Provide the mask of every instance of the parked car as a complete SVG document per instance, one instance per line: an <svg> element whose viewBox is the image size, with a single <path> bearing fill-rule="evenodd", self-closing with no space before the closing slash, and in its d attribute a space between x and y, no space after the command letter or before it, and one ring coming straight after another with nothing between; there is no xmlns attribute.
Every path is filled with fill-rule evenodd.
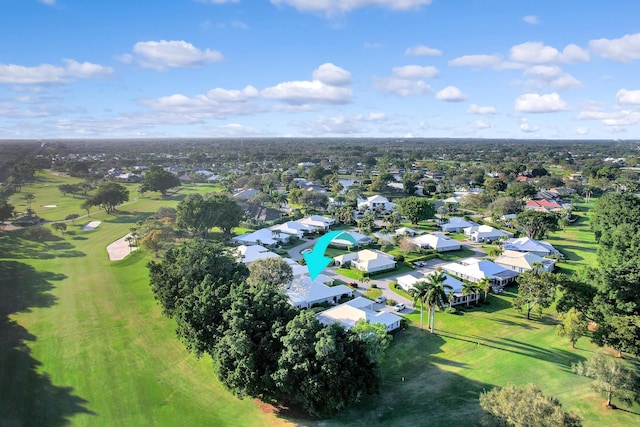
<svg viewBox="0 0 640 427"><path fill-rule="evenodd" d="M384 296L380 296L376 298L375 302L379 304L383 304L386 303L387 298Z"/></svg>
<svg viewBox="0 0 640 427"><path fill-rule="evenodd" d="M403 311L406 307L404 303L399 303L394 306L395 311Z"/></svg>

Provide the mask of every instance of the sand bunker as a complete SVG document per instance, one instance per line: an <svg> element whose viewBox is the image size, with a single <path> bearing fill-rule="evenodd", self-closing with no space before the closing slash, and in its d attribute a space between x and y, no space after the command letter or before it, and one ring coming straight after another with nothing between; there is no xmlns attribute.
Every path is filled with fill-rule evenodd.
<svg viewBox="0 0 640 427"><path fill-rule="evenodd" d="M100 225L101 221L91 221L83 226L82 229L83 230L88 231L93 230L96 228Z"/></svg>
<svg viewBox="0 0 640 427"><path fill-rule="evenodd" d="M47 208L54 208L58 207L58 206L54 204L52 205L45 205L42 207Z"/></svg>
<svg viewBox="0 0 640 427"><path fill-rule="evenodd" d="M138 249L138 247L130 247L126 239L132 235L130 233L110 244L106 247L110 260L113 261L122 260L129 254L133 251Z"/></svg>

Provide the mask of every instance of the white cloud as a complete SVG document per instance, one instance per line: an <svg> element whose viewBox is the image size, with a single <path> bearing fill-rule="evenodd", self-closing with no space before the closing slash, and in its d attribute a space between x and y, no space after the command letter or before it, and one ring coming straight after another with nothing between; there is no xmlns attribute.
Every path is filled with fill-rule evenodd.
<svg viewBox="0 0 640 427"><path fill-rule="evenodd" d="M337 104L346 104L352 101L352 93L350 89L341 87L337 87L326 84L318 80L311 81L294 81L284 82L272 87L266 88L261 91L262 96L267 99L278 100L289 104L298 105L302 105L310 103Z"/></svg>
<svg viewBox="0 0 640 427"><path fill-rule="evenodd" d="M516 63L537 64L545 64L561 62L568 63L574 63L585 62L590 59L587 51L574 44L570 44L565 47L562 52L555 48L547 45L541 42L533 42L529 41L512 47L510 51L510 59Z"/></svg>
<svg viewBox="0 0 640 427"><path fill-rule="evenodd" d="M0 64L0 83L23 84L33 84L64 83L76 79L104 78L113 74L113 68L87 62L80 62L70 59L65 59L66 67L43 64L33 67L29 67L12 64Z"/></svg>
<svg viewBox="0 0 640 427"><path fill-rule="evenodd" d="M491 55L480 54L476 55L466 55L456 58L452 60L448 61L448 65L453 67L457 67L482 68L491 67L495 68L499 66L502 62L502 58L497 55Z"/></svg>
<svg viewBox="0 0 640 427"><path fill-rule="evenodd" d="M458 88L454 86L447 86L436 94L437 99L449 102L459 102L468 99L469 95L464 93Z"/></svg>
<svg viewBox="0 0 640 427"><path fill-rule="evenodd" d="M526 118L522 118L520 121L520 125L519 126L521 131L528 133L533 133L538 131L540 127L533 125L531 125Z"/></svg>
<svg viewBox="0 0 640 427"><path fill-rule="evenodd" d="M42 3L49 6L52 6L56 4L56 0L38 0Z"/></svg>
<svg viewBox="0 0 640 427"><path fill-rule="evenodd" d="M491 127L491 125L488 121L484 120L476 120L475 123L475 127L478 129L486 129Z"/></svg>
<svg viewBox="0 0 640 427"><path fill-rule="evenodd" d="M524 70L524 76L533 79L533 84L540 83L549 84L553 89L560 90L565 90L580 87L581 83L570 74L562 72L562 69L554 65L537 65Z"/></svg>
<svg viewBox="0 0 640 427"><path fill-rule="evenodd" d="M406 66L398 67L394 67L392 70L393 75L399 78L404 79L414 79L431 78L435 77L439 74L439 70L435 67L431 66L408 65Z"/></svg>
<svg viewBox="0 0 640 427"><path fill-rule="evenodd" d="M405 50L405 55L410 56L438 56L442 55L442 51L438 49L432 48L425 45L415 45L417 46L410 47Z"/></svg>
<svg viewBox="0 0 640 427"><path fill-rule="evenodd" d="M575 133L579 135L584 135L588 134L589 131L588 128L582 127L580 127L575 129Z"/></svg>
<svg viewBox="0 0 640 427"><path fill-rule="evenodd" d="M174 117L180 117L187 122L196 122L204 118L226 119L230 116L252 114L259 110L258 106L250 101L261 96L259 92L254 86L247 86L242 90L230 90L219 88L212 89L206 93L190 97L180 94L176 94L155 99L139 101L140 103L157 113L164 113Z"/></svg>
<svg viewBox="0 0 640 427"><path fill-rule="evenodd" d="M527 63L536 63L538 64L555 62L560 59L560 52L553 47L547 46L540 42L527 42L513 46L510 51L510 57L512 61Z"/></svg>
<svg viewBox="0 0 640 427"><path fill-rule="evenodd" d="M541 113L554 112L566 110L569 108L566 102L555 92L553 93L541 95L536 93L530 93L524 94L516 98L515 103L515 108L517 112L532 113Z"/></svg>
<svg viewBox="0 0 640 427"><path fill-rule="evenodd" d="M372 133L372 129L388 122L389 118L383 113L371 113L367 115L360 114L351 116L339 115L331 117L319 116L314 121L296 122L294 124L302 134L315 136L320 135L351 134L349 135L359 134Z"/></svg>
<svg viewBox="0 0 640 427"><path fill-rule="evenodd" d="M159 41L153 41L137 42L133 48L133 55L127 54L122 57L124 62L134 62L144 67L151 68L158 70L165 70L169 68L196 67L202 67L211 62L219 62L224 59L222 54L218 51L213 51L209 49L203 50L197 48L192 44L182 40L173 40L171 41L161 40Z"/></svg>
<svg viewBox="0 0 640 427"><path fill-rule="evenodd" d="M466 113L473 114L484 115L495 114L496 112L496 108L492 106L479 106L475 104L471 104L468 109Z"/></svg>
<svg viewBox="0 0 640 427"><path fill-rule="evenodd" d="M621 89L616 93L616 97L618 104L629 104L640 105L640 90L633 90Z"/></svg>
<svg viewBox="0 0 640 427"><path fill-rule="evenodd" d="M524 17L523 16L523 21L527 23L532 25L536 25L540 23L539 19L534 15L528 15Z"/></svg>
<svg viewBox="0 0 640 427"><path fill-rule="evenodd" d="M580 47L574 44L568 44L563 50L561 56L561 61L567 63L572 63L587 62L590 58L588 52Z"/></svg>
<svg viewBox="0 0 640 427"><path fill-rule="evenodd" d="M619 127L633 125L640 123L640 111L622 110L618 112L616 117L607 118L602 120L602 123L608 126Z"/></svg>
<svg viewBox="0 0 640 427"><path fill-rule="evenodd" d="M331 63L326 63L321 65L315 70L314 70L312 75L314 79L333 86L342 86L350 84L352 80L352 77L350 72L342 68Z"/></svg>
<svg viewBox="0 0 640 427"><path fill-rule="evenodd" d="M302 12L309 12L324 13L330 16L342 13L346 13L356 9L371 6L378 6L398 11L415 9L421 6L431 4L431 0L271 0L271 3L277 5L288 5Z"/></svg>
<svg viewBox="0 0 640 427"><path fill-rule="evenodd" d="M604 58L620 62L629 62L640 59L640 33L629 35L629 34L617 39L607 39L603 38L589 41L589 45L592 51Z"/></svg>
<svg viewBox="0 0 640 427"><path fill-rule="evenodd" d="M403 97L415 96L419 96L427 94L431 92L430 86L422 80L417 81L395 77L390 77L386 78L374 78L374 86L384 93L390 94Z"/></svg>

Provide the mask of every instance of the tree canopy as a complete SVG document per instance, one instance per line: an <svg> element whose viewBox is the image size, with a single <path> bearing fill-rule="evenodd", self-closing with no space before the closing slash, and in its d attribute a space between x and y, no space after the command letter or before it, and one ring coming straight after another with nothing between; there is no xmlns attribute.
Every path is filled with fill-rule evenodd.
<svg viewBox="0 0 640 427"><path fill-rule="evenodd" d="M180 186L181 182L177 176L165 170L158 166L152 166L144 173L144 180L141 186L141 191L159 191L164 197L168 189Z"/></svg>
<svg viewBox="0 0 640 427"><path fill-rule="evenodd" d="M396 201L400 214L406 217L414 225L420 222L434 217L435 211L432 203L428 199L413 196L405 198Z"/></svg>
<svg viewBox="0 0 640 427"><path fill-rule="evenodd" d="M208 193L204 197L198 194L192 194L188 196L178 204L176 211L177 222L178 226L186 229L199 236L205 236L210 228L218 226L225 234L230 234L232 228L238 226L243 217L244 213L237 201L227 194L215 193Z"/></svg>
<svg viewBox="0 0 640 427"><path fill-rule="evenodd" d="M612 407L612 398L615 397L625 402L629 403L634 400L638 401L638 384L639 378L636 371L620 359L602 354L597 354L584 362L579 362L573 366L574 373L595 379L591 387L596 391L607 395L607 406Z"/></svg>
<svg viewBox="0 0 640 427"><path fill-rule="evenodd" d="M272 258L260 259L253 262L249 267L250 272L247 281L249 284L255 286L261 283L268 285L276 289L282 289L284 285L290 283L293 279L293 273L290 265L280 257L274 257Z"/></svg>
<svg viewBox="0 0 640 427"><path fill-rule="evenodd" d="M534 239L542 239L548 232L556 229L558 220L557 216L555 214L547 212L531 210L526 210L516 215L516 224L521 227L529 238Z"/></svg>
<svg viewBox="0 0 640 427"><path fill-rule="evenodd" d="M107 213L111 213L115 211L116 206L129 200L129 192L125 186L119 183L113 182L107 182L100 185L93 196L89 199L92 206L99 206L104 209Z"/></svg>
<svg viewBox="0 0 640 427"><path fill-rule="evenodd" d="M524 387L517 387L513 385L508 385L502 388L495 388L488 392L483 392L480 396L480 405L486 415L482 425L525 427L534 426L557 427L577 427L582 425L578 416L562 411L562 405L556 398L545 396L540 389L531 384Z"/></svg>
<svg viewBox="0 0 640 427"><path fill-rule="evenodd" d="M518 278L518 295L513 303L516 308L520 310L525 309L527 319L529 319L533 309L536 309L540 316L543 308L547 308L552 304L555 299L557 289L565 279L565 276L559 273L555 274L543 271L535 270L522 273Z"/></svg>

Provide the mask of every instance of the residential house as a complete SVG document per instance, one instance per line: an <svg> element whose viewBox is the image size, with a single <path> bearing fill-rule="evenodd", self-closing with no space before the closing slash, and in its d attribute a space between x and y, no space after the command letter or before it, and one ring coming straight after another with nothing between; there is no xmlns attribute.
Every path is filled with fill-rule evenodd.
<svg viewBox="0 0 640 427"><path fill-rule="evenodd" d="M521 252L509 250L505 250L499 257L494 260L495 263L503 267L520 273L533 270L536 268L539 263L543 271L552 272L555 267L555 261L550 259L544 258L530 252Z"/></svg>
<svg viewBox="0 0 640 427"><path fill-rule="evenodd" d="M254 189L244 189L239 191L234 194L233 195L234 198L241 201L247 201L251 199L259 193L261 191Z"/></svg>
<svg viewBox="0 0 640 427"><path fill-rule="evenodd" d="M562 204L556 200L542 199L536 200L528 200L523 208L526 210L532 210L548 212L553 212L562 210L564 208Z"/></svg>
<svg viewBox="0 0 640 427"><path fill-rule="evenodd" d="M512 270L507 269L492 262L487 260L482 260L474 258L470 258L446 264L442 266L443 270L461 279L470 281L476 283L480 282L484 279L488 279L492 285L494 290L499 290L508 284L513 283L519 274Z"/></svg>
<svg viewBox="0 0 640 427"><path fill-rule="evenodd" d="M559 254L559 251L554 248L551 244L526 237L516 239L512 238L505 241L502 246L503 250L508 250L522 252L530 252L542 257Z"/></svg>
<svg viewBox="0 0 640 427"><path fill-rule="evenodd" d="M335 223L335 219L317 215L312 216L308 217L297 220L298 223L313 226L316 230L318 229L326 231Z"/></svg>
<svg viewBox="0 0 640 427"><path fill-rule="evenodd" d="M372 273L394 269L397 266L393 256L387 254L380 251L366 249L355 253L348 253L335 257L334 260L336 266L352 265L359 270L368 273Z"/></svg>
<svg viewBox="0 0 640 427"><path fill-rule="evenodd" d="M357 244L355 246L367 245L373 243L375 239L371 236L366 235L353 231L349 232L344 232L350 235ZM331 241L330 246L345 248L354 246L353 242L345 238L343 239L339 237Z"/></svg>
<svg viewBox="0 0 640 427"><path fill-rule="evenodd" d="M239 244L248 245L255 245L274 246L286 242L290 239L290 235L275 232L267 227L256 231L232 238L233 241Z"/></svg>
<svg viewBox="0 0 640 427"><path fill-rule="evenodd" d="M449 251L458 250L462 247L459 242L443 234L439 233L435 233L431 234L425 234L412 238L411 241L417 245L422 248L429 248L434 250L438 252L442 252Z"/></svg>
<svg viewBox="0 0 640 427"><path fill-rule="evenodd" d="M444 285L453 291L453 298L450 302L451 306L460 304L473 303L477 302L479 298L479 294L463 294L463 282L445 273L445 278ZM435 271L429 271L431 272L425 273L423 277L417 277L411 274L400 276L396 279L398 285L407 292L414 287L417 282L428 281L430 275L435 274ZM445 303L450 301L442 301Z"/></svg>
<svg viewBox="0 0 640 427"><path fill-rule="evenodd" d="M471 241L479 243L485 242L489 242L498 240L504 237L508 238L513 236L513 234L508 232L503 231L487 225L479 225L470 227L464 229L464 234L468 236Z"/></svg>
<svg viewBox="0 0 640 427"><path fill-rule="evenodd" d="M294 279L291 284L285 286L285 291L289 299L290 304L297 308L306 309L311 308L313 305L325 303L335 304L343 297L349 297L353 296L353 290L346 285L328 286L324 283L331 283L332 279L325 275L319 274L314 281L308 276L304 276Z"/></svg>
<svg viewBox="0 0 640 427"><path fill-rule="evenodd" d="M389 201L386 197L378 195L368 197L367 199L358 199L357 204L357 208L360 210L365 210L367 209L372 210L376 210L380 209L384 211L390 211L396 208L396 204Z"/></svg>
<svg viewBox="0 0 640 427"><path fill-rule="evenodd" d="M315 232L316 227L307 224L303 224L297 221L288 221L288 222L270 227L270 229L274 231L277 230L281 233L283 233L301 238L306 234L309 234Z"/></svg>
<svg viewBox="0 0 640 427"><path fill-rule="evenodd" d="M479 225L473 222L467 221L459 217L451 217L447 223L441 224L441 228L443 232L453 232L457 233L462 232L466 228L475 226Z"/></svg>
<svg viewBox="0 0 640 427"><path fill-rule="evenodd" d="M399 235L397 236L403 235L414 236L420 232L407 227L402 227L395 230L395 235Z"/></svg>
<svg viewBox="0 0 640 427"><path fill-rule="evenodd" d="M306 266L301 265L292 259L290 258L283 258L283 260L289 264L292 269L293 278L295 279L309 274L308 269Z"/></svg>
<svg viewBox="0 0 640 427"><path fill-rule="evenodd" d="M238 257L240 261L247 265L248 265L258 260L270 258L279 257L279 255L260 245L242 245L235 248L234 250Z"/></svg>
<svg viewBox="0 0 640 427"><path fill-rule="evenodd" d="M324 311L317 314L316 317L323 325L329 325L337 322L347 329L354 327L358 321L364 321L372 324L377 323L382 323L388 332L394 331L400 327L402 317L387 311L375 311L373 307L374 302L364 297L359 297Z"/></svg>

